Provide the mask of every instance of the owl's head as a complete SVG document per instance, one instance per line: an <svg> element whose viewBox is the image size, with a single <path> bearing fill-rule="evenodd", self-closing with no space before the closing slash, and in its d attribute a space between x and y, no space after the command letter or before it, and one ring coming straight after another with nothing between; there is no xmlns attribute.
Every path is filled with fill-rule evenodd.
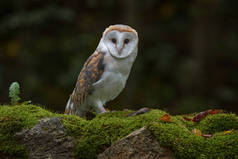
<svg viewBox="0 0 238 159"><path fill-rule="evenodd" d="M104 43L108 50L111 55L116 58L124 58L128 57L131 53L136 52L137 52L138 36L136 31L132 28L126 25L111 25L105 30L103 34L102 41Z"/></svg>

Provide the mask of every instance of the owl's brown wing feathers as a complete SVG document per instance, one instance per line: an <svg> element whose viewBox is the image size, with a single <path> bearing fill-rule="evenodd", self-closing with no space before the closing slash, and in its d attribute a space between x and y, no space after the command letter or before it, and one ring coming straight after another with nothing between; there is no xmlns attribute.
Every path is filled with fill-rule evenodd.
<svg viewBox="0 0 238 159"><path fill-rule="evenodd" d="M103 65L104 54L106 53L100 52L99 53L95 53L91 55L84 65L84 66L80 73L74 90L72 94L71 95L71 100L79 105L83 103L86 100L87 96L93 92L93 86L92 88L93 83L97 82L101 77L104 71L104 63Z"/></svg>

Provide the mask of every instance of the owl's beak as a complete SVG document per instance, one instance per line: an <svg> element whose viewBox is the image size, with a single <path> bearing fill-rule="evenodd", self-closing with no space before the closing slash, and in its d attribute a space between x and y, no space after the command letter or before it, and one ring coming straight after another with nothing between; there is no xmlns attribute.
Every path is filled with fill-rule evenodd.
<svg viewBox="0 0 238 159"><path fill-rule="evenodd" d="M122 50L124 47L124 43L123 45L119 45L119 47L117 47L118 54L121 55Z"/></svg>
<svg viewBox="0 0 238 159"><path fill-rule="evenodd" d="M118 54L121 55L121 50L122 49L118 50Z"/></svg>

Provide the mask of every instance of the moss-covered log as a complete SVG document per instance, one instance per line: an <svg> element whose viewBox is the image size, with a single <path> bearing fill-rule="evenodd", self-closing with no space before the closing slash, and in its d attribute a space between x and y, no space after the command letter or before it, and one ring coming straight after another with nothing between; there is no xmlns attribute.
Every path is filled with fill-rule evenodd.
<svg viewBox="0 0 238 159"><path fill-rule="evenodd" d="M112 144L124 137L133 131L145 126L154 134L160 145L171 149L177 158L234 158L238 157L238 116L230 113L222 113L208 116L199 122L185 121L182 116L172 116L172 123L164 122L158 119L167 112L156 109L152 110L149 112L138 116L128 117L131 111L121 111L99 115L91 120L86 120L76 116L53 113L35 105L24 105L10 106L0 106L0 158L8 157L9 158L27 158L28 153L26 147L20 144L15 137L16 132L26 129L32 128L38 121L40 119L48 117L61 117L65 128L69 136L75 137L76 145L74 150L76 157L83 159L92 159L94 158ZM205 138L197 135L191 132L194 128L198 129L207 134L213 134L213 136L209 138ZM232 130L231 133L224 135L224 131L228 130Z"/></svg>

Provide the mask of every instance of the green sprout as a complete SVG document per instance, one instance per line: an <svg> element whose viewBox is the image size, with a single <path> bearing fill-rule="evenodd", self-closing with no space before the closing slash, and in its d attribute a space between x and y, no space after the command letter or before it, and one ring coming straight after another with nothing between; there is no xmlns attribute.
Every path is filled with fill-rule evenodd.
<svg viewBox="0 0 238 159"><path fill-rule="evenodd" d="M10 85L9 90L9 96L11 99L11 104L13 105L17 104L20 99L19 95L20 93L20 86L18 82L14 82Z"/></svg>

